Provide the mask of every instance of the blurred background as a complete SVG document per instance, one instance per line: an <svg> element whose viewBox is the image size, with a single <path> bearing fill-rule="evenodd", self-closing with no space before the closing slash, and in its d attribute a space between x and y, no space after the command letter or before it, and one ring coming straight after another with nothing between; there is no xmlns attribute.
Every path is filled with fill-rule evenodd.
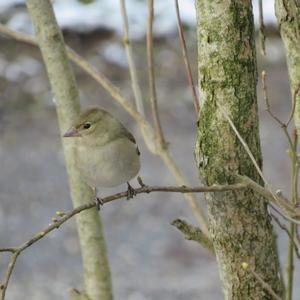
<svg viewBox="0 0 300 300"><path fill-rule="evenodd" d="M0 247L17 246L48 225L57 210L65 211L72 209L55 111L47 77L39 52L35 47L0 37ZM111 266L115 299L141 300L222 299L217 267L214 257L194 242L184 240L183 235L169 224L174 218L181 217L196 225L191 211L181 195L155 193L148 195L139 195L131 201L114 201L101 210ZM155 1L155 54L156 76L160 114L170 149L178 163L193 185L199 184L193 153L195 138L195 115L191 95L184 69L177 33L174 2L170 0ZM65 37L66 42L114 82L124 94L133 100L125 52L122 43L122 24L118 0L61 0L53 2L56 15ZM34 300L69 299L67 289L71 287L82 289L82 274L80 252L74 220L70 220L57 231L52 233L25 251L18 261L7 292L7 300L30 299ZM117 116L136 135L142 154L142 168L140 173L146 184L174 185L175 181L159 158L149 153L144 144L136 124L118 104L96 83L78 68L73 65L80 91L82 106L101 105ZM287 119L290 109L290 93L283 46L278 33L272 1L264 1L265 22L267 27L267 57L263 58L258 54L259 70L266 69L268 73L268 87L273 110L280 118ZM289 184L289 160L286 154L287 144L283 133L265 111L259 82L258 87L261 138L264 160L264 173L274 189L282 189L288 196ZM145 37L147 11L146 0L127 0L131 37L146 109L149 116L147 72ZM13 29L33 34L32 25L22 0L0 0L0 21ZM197 55L194 0L179 1L190 60L197 81L196 59ZM285 265L287 247L287 237L276 227L279 234L280 258ZM0 257L0 274L2 278L7 266L8 255L3 253ZM125 189L124 185L116 189L104 189L99 192L103 196ZM253 1L256 25L258 12L256 1ZM298 263L295 282L300 279ZM300 293L300 286L295 286L295 292ZM199 201L204 202L199 195Z"/></svg>

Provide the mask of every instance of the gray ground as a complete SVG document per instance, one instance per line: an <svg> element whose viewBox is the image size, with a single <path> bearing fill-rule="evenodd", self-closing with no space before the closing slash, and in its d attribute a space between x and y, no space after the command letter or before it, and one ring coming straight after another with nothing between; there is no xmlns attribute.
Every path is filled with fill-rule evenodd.
<svg viewBox="0 0 300 300"><path fill-rule="evenodd" d="M0 50L1 101L0 152L0 247L16 246L49 224L56 210L71 210L71 205L55 113L43 68L39 61L39 56L35 49L12 43L6 43ZM212 255L193 242L184 240L182 235L169 224L174 218L181 217L195 223L189 208L180 194L154 194L140 195L131 201L116 201L104 207L102 213L112 273L115 299L143 300L222 299L216 263ZM71 220L56 231L25 251L19 259L7 292L7 300L30 299L35 300L68 299L67 288L72 287L81 288L82 282L80 253L74 220ZM187 86L179 51L176 40L170 39L160 43L156 54L159 102L163 124L171 149L178 163L194 184L199 183L193 159L193 149L195 138L195 119L189 90ZM174 184L174 180L160 160L148 152L133 121L111 100L107 94L90 79L76 69L77 76L82 95L82 105L97 104L104 106L119 117L135 133L142 152L142 166L141 175L147 184ZM263 110L263 104L260 98L261 133L265 175L274 187L286 192L289 188L289 162L286 152L287 145L280 129ZM273 108L282 117L287 117L290 105L288 79L279 46L274 42L269 49L270 57L266 67L269 72L269 90ZM93 38L93 44L86 45L79 40L73 43L117 84L128 94L130 87L126 70L106 61L101 54L108 42L97 43ZM144 49L138 44L140 77L147 95ZM286 237L281 232L279 240L281 257L285 261L286 247ZM0 276L6 269L8 255L0 255ZM191 39L191 57L195 57L195 45ZM108 189L99 192L104 196L115 191Z"/></svg>

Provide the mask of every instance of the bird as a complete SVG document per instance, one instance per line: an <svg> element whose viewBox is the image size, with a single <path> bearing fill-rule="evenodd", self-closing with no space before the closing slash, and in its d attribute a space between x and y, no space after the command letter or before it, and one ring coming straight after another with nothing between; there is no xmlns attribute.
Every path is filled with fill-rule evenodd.
<svg viewBox="0 0 300 300"><path fill-rule="evenodd" d="M101 199L97 197L97 188L106 187L113 187L118 186L126 182L127 184L127 199L132 198L135 194L135 190L128 182L137 175L140 169L140 152L134 137L119 120L107 111L99 107L91 107L81 112L77 120L63 136L65 138L72 138L74 142L75 156L75 165L80 173L82 178L88 185L94 189L98 209L103 203Z"/></svg>

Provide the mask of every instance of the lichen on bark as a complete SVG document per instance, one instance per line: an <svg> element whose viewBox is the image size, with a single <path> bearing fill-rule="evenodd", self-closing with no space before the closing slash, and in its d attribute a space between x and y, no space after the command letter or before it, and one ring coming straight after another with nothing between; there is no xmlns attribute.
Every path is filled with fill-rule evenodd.
<svg viewBox="0 0 300 300"><path fill-rule="evenodd" d="M281 37L285 47L286 53L287 63L290 81L290 85L292 97L295 102L295 110L294 119L298 134L299 136L300 130L300 91L299 93L300 85L300 5L299 1L283 0L275 0L275 11L279 26L280 30Z"/></svg>
<svg viewBox="0 0 300 300"><path fill-rule="evenodd" d="M261 183L259 175L247 153L224 117L217 103L226 110L241 135L248 145L259 165L262 166L257 108L256 89L257 77L253 18L251 1L239 1L227 0L223 1L197 0L198 73L199 77L199 84L202 106L198 122L198 133L195 154L201 179L208 185L217 184L232 184L236 174L245 175L257 182ZM207 198L210 228L226 299L268 299L272 298L255 279L250 273L241 268L242 262L246 262L253 267L278 294L282 293L281 283L278 274L278 259L272 226L265 202L251 190L209 194Z"/></svg>

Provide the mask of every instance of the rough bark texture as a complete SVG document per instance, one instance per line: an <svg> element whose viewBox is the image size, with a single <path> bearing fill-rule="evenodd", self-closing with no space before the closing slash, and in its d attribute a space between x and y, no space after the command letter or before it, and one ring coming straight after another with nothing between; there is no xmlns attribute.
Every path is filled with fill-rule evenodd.
<svg viewBox="0 0 300 300"><path fill-rule="evenodd" d="M199 169L200 176L208 185L233 183L233 174L245 175L260 183L259 176L248 155L219 109L216 102L225 109L240 133L247 143L259 164L262 163L260 145L257 109L256 88L257 78L252 7L250 0L226 0L222 1L212 0L197 0L198 67L200 92L202 103L202 109L199 116L198 129L198 135L195 154ZM242 262L247 262L274 290L278 295L282 295L282 288L278 273L278 259L272 225L267 210L267 205L260 197L250 190L209 194L207 198L209 214L210 230L215 250L224 291L225 299L273 299L268 293L252 275L241 267Z"/></svg>
<svg viewBox="0 0 300 300"><path fill-rule="evenodd" d="M27 6L35 28L37 38L47 70L52 89L55 99L60 129L62 134L67 130L77 117L80 111L79 96L74 77L66 54L62 35L57 25L51 4L49 0L27 0ZM83 212L76 217L83 261L86 292L90 300L112 300L112 291L110 273L107 257L101 222L98 212L95 208ZM72 199L74 207L76 207L92 200L94 196L92 189L81 180L80 175L74 164L74 153L71 139L63 139L63 145Z"/></svg>
<svg viewBox="0 0 300 300"><path fill-rule="evenodd" d="M300 86L300 2L292 0L275 0L275 11L278 22L280 29L280 33L285 46L287 61L288 70L290 79L290 83L292 98L296 90L299 90ZM300 132L300 93L297 93L294 119L297 130L299 136Z"/></svg>

